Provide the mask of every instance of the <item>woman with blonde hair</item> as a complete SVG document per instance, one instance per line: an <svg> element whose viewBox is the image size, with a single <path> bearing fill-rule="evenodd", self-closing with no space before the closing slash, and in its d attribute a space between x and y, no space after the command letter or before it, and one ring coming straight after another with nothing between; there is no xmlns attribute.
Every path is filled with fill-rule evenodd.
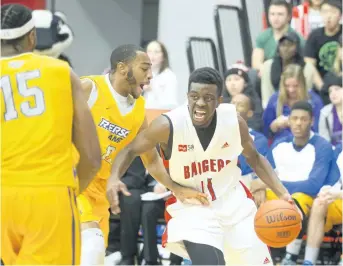
<svg viewBox="0 0 343 266"><path fill-rule="evenodd" d="M300 101L307 100L313 105L314 122L312 129L316 132L318 132L318 123L320 111L323 106L321 98L314 92L312 90L308 91L307 89L302 67L299 65L291 64L286 67L281 76L279 91L273 94L269 100L269 101L263 115L264 127L264 133L270 140L274 141L282 137L288 136L291 133L289 127L288 118L291 108L295 102Z"/></svg>

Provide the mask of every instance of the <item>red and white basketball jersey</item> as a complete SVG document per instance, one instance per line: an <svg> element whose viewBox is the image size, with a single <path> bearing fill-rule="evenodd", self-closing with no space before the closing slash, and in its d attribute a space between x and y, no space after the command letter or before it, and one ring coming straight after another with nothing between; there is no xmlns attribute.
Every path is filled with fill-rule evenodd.
<svg viewBox="0 0 343 266"><path fill-rule="evenodd" d="M241 176L241 171L237 164L238 157L242 151L241 140L238 120L235 106L231 104L220 104L216 110L217 116L217 122L215 132L209 145L205 151L202 146L192 122L187 105L184 105L165 114L171 119L173 127L173 137L172 154L169 163L169 170L172 179L181 185L194 188L200 191L210 194L213 202L229 189L237 185Z"/></svg>

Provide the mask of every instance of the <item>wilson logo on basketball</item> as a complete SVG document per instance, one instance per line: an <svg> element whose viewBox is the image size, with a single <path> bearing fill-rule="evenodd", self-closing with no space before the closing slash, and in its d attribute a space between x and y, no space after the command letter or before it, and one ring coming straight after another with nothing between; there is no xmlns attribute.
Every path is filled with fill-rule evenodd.
<svg viewBox="0 0 343 266"><path fill-rule="evenodd" d="M296 216L294 215L283 216L285 215L281 212L280 214L275 215L271 216L271 215L266 216L267 223L269 224L277 222L286 221L296 221Z"/></svg>

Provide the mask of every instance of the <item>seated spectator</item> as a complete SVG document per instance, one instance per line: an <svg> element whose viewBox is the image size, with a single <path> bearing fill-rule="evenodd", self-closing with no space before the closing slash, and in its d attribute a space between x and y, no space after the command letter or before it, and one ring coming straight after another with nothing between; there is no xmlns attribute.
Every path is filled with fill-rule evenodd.
<svg viewBox="0 0 343 266"><path fill-rule="evenodd" d="M342 28L340 24L340 21L342 13L342 0L325 0L321 7L321 13L323 17L324 27L317 28L311 32L306 43L305 52L305 61L311 63L316 67L320 74L322 79L328 71L332 71L336 54L338 50L339 44L339 39L342 33Z"/></svg>
<svg viewBox="0 0 343 266"><path fill-rule="evenodd" d="M298 32L302 34L302 36L306 39L311 31L320 27L324 26L323 19L320 12L321 5L324 0L310 0L307 2L306 0L304 3L297 6L293 8L293 17L291 23L292 28Z"/></svg>
<svg viewBox="0 0 343 266"><path fill-rule="evenodd" d="M331 184L324 186L320 191L317 198L314 201L311 211L307 232L307 243L305 251L305 256L303 265L315 265L317 260L321 244L324 236L324 232L327 232L332 229L334 225L338 225L342 224L342 201L343 195L342 186L343 164L342 146L340 144L334 151L334 162L331 173L330 172L329 180Z"/></svg>
<svg viewBox="0 0 343 266"><path fill-rule="evenodd" d="M328 88L330 101L331 103L325 106L321 109L319 123L319 134L327 140L334 146L342 142L342 129L343 115L342 111L343 97L342 78L334 75L333 74L331 79L327 79L327 84L324 86Z"/></svg>
<svg viewBox="0 0 343 266"><path fill-rule="evenodd" d="M285 136L290 136L289 119L289 115L292 107L295 102L305 100L311 102L313 109L313 124L312 129L316 132L318 132L318 124L320 111L323 106L322 102L319 96L312 91L308 91L305 84L305 80L301 66L292 64L287 66L283 73L282 73L279 91L273 94L268 103L263 115L264 125L264 132L268 139L274 141Z"/></svg>
<svg viewBox="0 0 343 266"><path fill-rule="evenodd" d="M170 68L169 63L169 59L167 51L164 45L160 42L156 41L153 41L148 44L147 49L147 53L151 61L152 65L152 70L153 78L150 82L150 85L144 86L144 90L143 95L146 101L146 109L159 109L170 110L178 106L178 89L177 80L175 75Z"/></svg>
<svg viewBox="0 0 343 266"><path fill-rule="evenodd" d="M247 71L249 70L245 65L241 64L234 64L226 71L224 75L225 85L226 90L223 90L223 103L230 103L233 97L241 93L248 95L253 101L254 111L252 116L248 118L247 122L249 127L257 131L262 131L262 115L263 111L260 98L257 93L252 87Z"/></svg>
<svg viewBox="0 0 343 266"><path fill-rule="evenodd" d="M334 79L338 76L341 80L343 75L342 70L342 36L340 36L339 45L336 55L333 67L333 70L326 73L324 77L324 84L330 84L332 79ZM328 86L324 86L320 91L320 95L325 105L330 103L329 95Z"/></svg>
<svg viewBox="0 0 343 266"><path fill-rule="evenodd" d="M253 100L249 95L243 94L238 94L233 96L231 102L233 104L236 106L237 113L246 121L249 121L250 118L253 117L254 109L254 104ZM268 141L264 135L250 128L249 127L249 132L253 140L255 145L258 152L264 156L268 155L267 154L268 148ZM238 159L238 162L242 172L242 180L249 189L250 184L254 175L253 171L246 161L245 157L241 154Z"/></svg>
<svg viewBox="0 0 343 266"><path fill-rule="evenodd" d="M302 53L300 45L300 40L297 34L293 32L288 32L280 39L276 54L273 59L268 60L264 63L262 72L261 83L262 101L263 107L266 107L269 99L273 93L279 89L280 82L280 78L283 71L289 64L296 64L302 67L304 75L306 82L306 87L309 91L313 88L313 84L319 91L322 87L323 83L321 78L318 72L314 66L310 63L305 63Z"/></svg>
<svg viewBox="0 0 343 266"><path fill-rule="evenodd" d="M253 50L252 55L252 67L258 71L260 71L262 67L264 61L268 60L273 58L276 52L279 39L287 32L295 32L289 25L291 19L292 11L292 6L284 0L272 0L269 6L268 11L268 19L271 26L260 34L258 36L256 40L256 44ZM302 37L298 34L301 41L301 46L304 47L304 41Z"/></svg>
<svg viewBox="0 0 343 266"><path fill-rule="evenodd" d="M302 212L304 219L303 224L303 228L297 239L290 243L286 248L286 255L281 265L296 265L296 260L300 250L305 227L306 223L304 223L309 214L313 201L327 179L333 159L332 145L323 138L315 134L311 130L311 124L314 122L312 105L306 101L298 101L293 106L289 118L289 122L292 134L274 143L271 147L267 155L268 160L277 173L279 178L292 196L296 204ZM267 200L277 199L277 197L260 179L256 179L251 184L251 190L258 205Z"/></svg>
<svg viewBox="0 0 343 266"><path fill-rule="evenodd" d="M122 184L127 187L131 195L127 196L120 194L119 198L121 211L120 216L120 248L122 259L117 265L134 265L136 253L137 253L137 244L138 232L141 224L142 224L144 235L144 257L148 265L156 265L158 261L158 257L156 233L156 226L158 218L163 218L164 210L164 200L152 201L141 201L141 194L148 192L162 193L165 192L165 188L159 184L149 175L148 175L140 157L136 157L132 164L124 175L121 180ZM112 228L110 234L110 238L115 239L113 230L117 232L116 228Z"/></svg>

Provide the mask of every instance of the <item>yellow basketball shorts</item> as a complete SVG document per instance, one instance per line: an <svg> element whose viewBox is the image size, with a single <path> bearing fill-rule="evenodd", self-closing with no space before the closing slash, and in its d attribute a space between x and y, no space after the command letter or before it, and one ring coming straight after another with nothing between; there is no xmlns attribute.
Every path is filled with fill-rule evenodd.
<svg viewBox="0 0 343 266"><path fill-rule="evenodd" d="M328 207L326 220L325 229L326 232L331 230L335 224L336 225L342 224L342 199L336 199L335 201L331 203Z"/></svg>
<svg viewBox="0 0 343 266"><path fill-rule="evenodd" d="M107 247L108 238L109 230L109 219L110 215L109 210L109 205L105 196L105 195L101 196L92 194L86 190L86 191L81 194L77 196L77 205L79 210L81 223L92 222L92 221L99 222L99 225L103 233L105 241L105 246Z"/></svg>
<svg viewBox="0 0 343 266"><path fill-rule="evenodd" d="M301 209L304 215L308 217L311 208L313 204L313 199L312 197L308 195L303 193L297 192L298 193L294 193L291 195L293 199L297 202L298 205ZM273 200L278 199L278 198L272 190L268 189L266 191L266 199L269 200Z"/></svg>
<svg viewBox="0 0 343 266"><path fill-rule="evenodd" d="M1 257L5 265L21 264L32 265L80 265L80 224L79 215L76 204L74 189L66 187L49 187L45 186L39 187L8 187L2 186L1 191Z"/></svg>

